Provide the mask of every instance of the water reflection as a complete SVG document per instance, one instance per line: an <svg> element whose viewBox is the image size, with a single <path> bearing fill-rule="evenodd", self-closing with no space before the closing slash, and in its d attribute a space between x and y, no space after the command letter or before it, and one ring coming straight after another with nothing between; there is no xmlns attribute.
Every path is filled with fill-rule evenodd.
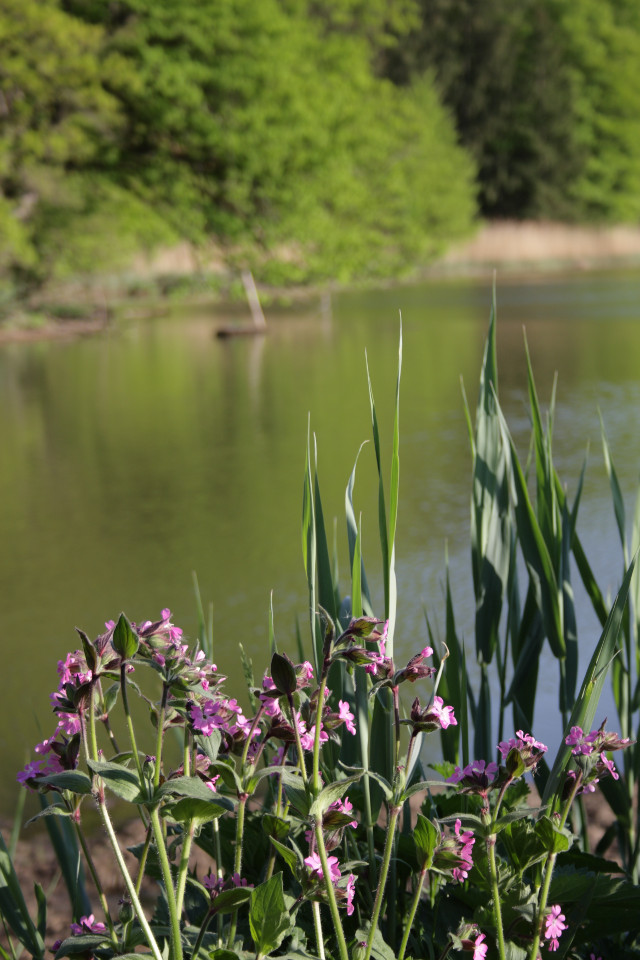
<svg viewBox="0 0 640 960"><path fill-rule="evenodd" d="M204 598L214 600L218 665L239 681L237 642L242 641L260 671L265 663L268 595L273 588L276 629L281 647L293 647L295 617L306 629L307 603L299 533L302 477L308 414L317 439L325 520L338 516L340 563L347 570L343 491L361 442L371 436L364 349L375 389L386 463L390 446L400 314L402 310L405 348L401 405L401 499L398 534L399 646L408 657L426 637L424 613L439 618L446 541L461 633L472 643L473 605L471 601L468 544L470 459L460 388L461 376L473 408L490 303L488 282L448 281L417 287L335 295L299 311L269 312L270 335L227 342L215 340L212 309L136 323L88 341L10 345L0 349L0 434L3 439L0 493L1 650L11 680L0 711L0 745L8 770L22 766L25 752L51 728L47 695L56 683L55 661L76 644L72 628L77 624L94 634L123 607L134 619L153 615L167 604L190 635L196 631L190 571L197 570ZM598 404L601 408L624 491L634 493L638 470L640 320L640 280L634 276L592 276L498 283L500 393L518 448L526 455L529 431L522 326L524 322L541 401L547 403L556 369L559 374L555 435L556 462L572 498L588 440L593 444L579 527L603 590L615 590L621 567L599 447ZM370 442L362 452L355 486L356 511L363 511L364 546L370 584L380 603L375 464ZM537 736L555 736L555 676L548 676L548 697ZM585 601L580 603L580 633L585 661L598 633ZM14 789L7 777L0 800L5 806Z"/></svg>

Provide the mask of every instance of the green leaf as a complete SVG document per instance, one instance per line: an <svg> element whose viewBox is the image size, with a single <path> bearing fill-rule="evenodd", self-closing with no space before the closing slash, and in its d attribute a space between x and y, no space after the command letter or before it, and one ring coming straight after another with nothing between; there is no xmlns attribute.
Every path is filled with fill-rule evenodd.
<svg viewBox="0 0 640 960"><path fill-rule="evenodd" d="M295 877L297 874L297 869L299 865L298 857L296 856L295 852L271 835L270 840L275 848L285 861L290 868Z"/></svg>
<svg viewBox="0 0 640 960"><path fill-rule="evenodd" d="M214 801L189 797L185 797L170 806L169 811L172 818L179 822L188 822L193 821L197 826L218 818L229 810L229 806ZM212 795L212 799L216 795L209 791ZM227 799L220 796L221 801Z"/></svg>
<svg viewBox="0 0 640 960"><path fill-rule="evenodd" d="M538 596L545 623L545 629L554 655L559 658L566 657L557 579L552 560L530 500L524 475L503 414L499 410L500 424L505 444L510 451L511 470L517 529L524 558Z"/></svg>
<svg viewBox="0 0 640 960"><path fill-rule="evenodd" d="M283 890L282 873L278 873L252 891L249 918L251 933L256 949L257 957L265 956L277 948L292 925L292 919L286 909Z"/></svg>
<svg viewBox="0 0 640 960"><path fill-rule="evenodd" d="M250 900L253 891L251 887L238 887L223 891L216 896L212 904L213 914L235 913L242 905Z"/></svg>
<svg viewBox="0 0 640 960"><path fill-rule="evenodd" d="M122 612L119 617L114 629L112 641L113 647L123 660L127 660L132 658L138 650L139 643L139 639L137 635L133 630L124 612Z"/></svg>
<svg viewBox="0 0 640 960"><path fill-rule="evenodd" d="M92 787L91 779L88 775L81 771L61 771L63 772L48 775L44 777L40 778L39 782L44 783L62 790L67 790L75 794L86 795L91 793Z"/></svg>
<svg viewBox="0 0 640 960"><path fill-rule="evenodd" d="M214 729L212 733L206 736L200 733L196 735L195 739L196 743L206 755L211 762L216 761L218 757L219 750L221 742L221 733L218 729Z"/></svg>
<svg viewBox="0 0 640 960"><path fill-rule="evenodd" d="M25 822L24 826L27 826L43 817L53 816L57 816L65 818L69 818L71 816L71 812L65 808L52 803L51 803L38 813Z"/></svg>
<svg viewBox="0 0 640 960"><path fill-rule="evenodd" d="M427 868L431 866L434 851L440 839L440 832L436 826L428 819L419 813L417 817L417 821L413 831L413 839L415 843L418 856L418 862L421 869Z"/></svg>
<svg viewBox="0 0 640 960"><path fill-rule="evenodd" d="M110 939L108 934L88 934L73 936L65 939L58 949L55 955L55 960L64 957L91 954L105 943L109 943Z"/></svg>
<svg viewBox="0 0 640 960"><path fill-rule="evenodd" d="M1 833L0 834L0 912L18 939L36 960L42 960L45 955L45 945L43 939L33 922L28 911L15 870Z"/></svg>
<svg viewBox="0 0 640 960"><path fill-rule="evenodd" d="M356 772L342 780L334 782L324 787L311 806L309 813L310 816L320 821L325 812L331 804L342 797L349 785L359 780L364 773L364 769L358 769Z"/></svg>
<svg viewBox="0 0 640 960"><path fill-rule="evenodd" d="M116 704L120 690L120 683L115 682L106 689L104 693L104 705L105 711L108 715Z"/></svg>
<svg viewBox="0 0 640 960"><path fill-rule="evenodd" d="M297 688L297 679L293 663L287 656L274 652L271 660L270 669L270 674L274 684L280 694L287 695L293 694Z"/></svg>
<svg viewBox="0 0 640 960"><path fill-rule="evenodd" d="M94 673L98 664L98 654L94 644L85 632L79 628L76 627L76 631L81 639L83 650L88 668Z"/></svg>
<svg viewBox="0 0 640 960"><path fill-rule="evenodd" d="M357 464L361 451L368 441L364 441L360 447L345 492L345 507L350 564L350 568L352 572L352 615L357 616L363 613L368 616L372 616L373 612L365 570L361 552L361 537L353 506L353 493ZM359 589L353 588L355 583Z"/></svg>
<svg viewBox="0 0 640 960"><path fill-rule="evenodd" d="M46 817L44 821L51 845L55 853L56 859L62 873L68 893L72 912L72 918L75 922L83 915L88 915L91 911L91 903L87 891L85 874L76 833L69 818L60 818L54 815ZM43 810L48 809L49 803L47 799L43 794L39 794L39 800Z"/></svg>
<svg viewBox="0 0 640 960"><path fill-rule="evenodd" d="M106 761L96 761L88 760L87 764L90 770L101 777L105 782L106 786L114 793L121 798L136 803L145 803L148 798L146 792L142 788L136 773L117 763Z"/></svg>
<svg viewBox="0 0 640 960"><path fill-rule="evenodd" d="M34 889L37 905L37 927L39 935L44 939L46 934L47 904L46 896L40 883L34 883Z"/></svg>
<svg viewBox="0 0 640 960"><path fill-rule="evenodd" d="M155 797L166 797L177 796L214 803L225 810L233 810L234 805L231 799L211 791L199 777L189 777L183 776L165 781L160 787ZM218 763L215 769L219 769Z"/></svg>
<svg viewBox="0 0 640 960"><path fill-rule="evenodd" d="M626 573L584 677L579 695L573 709L565 731L565 737L573 726L580 726L584 731L589 731L593 722L606 675L612 659L615 655L624 609L626 605L631 579L636 561L634 557ZM546 784L542 800L543 806L552 799L557 800L561 789L561 776L567 765L571 752L571 747L565 744L563 739Z"/></svg>
<svg viewBox="0 0 640 960"><path fill-rule="evenodd" d="M477 657L486 664L491 662L498 639L498 632L511 559L511 523L507 479L508 460L504 441L501 435L498 399L498 377L496 343L496 305L494 284L489 327L482 364L475 427L475 438L472 443L473 461L473 479L471 503L471 546L473 579L476 604L475 631Z"/></svg>

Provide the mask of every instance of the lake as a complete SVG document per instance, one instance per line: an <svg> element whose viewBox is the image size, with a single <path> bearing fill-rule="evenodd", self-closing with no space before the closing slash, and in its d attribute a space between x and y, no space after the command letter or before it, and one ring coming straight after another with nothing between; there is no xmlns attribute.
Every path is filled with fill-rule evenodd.
<svg viewBox="0 0 640 960"><path fill-rule="evenodd" d="M489 281L455 279L381 290L335 294L329 310L319 299L289 310L266 309L270 336L219 341L213 328L230 317L214 305L171 310L166 316L126 323L90 339L0 346L0 586L0 643L4 688L0 708L0 745L6 774L0 785L0 813L10 813L17 793L13 773L24 765L35 743L55 728L47 697L57 684L56 661L77 646L76 625L94 636L124 608L131 619L155 618L166 605L191 638L197 630L191 571L197 571L203 599L214 604L216 662L240 685L238 642L243 642L259 677L267 663L267 625L271 590L278 647L294 652L296 617L307 637L309 615L299 533L308 417L316 437L325 520L336 518L344 592L347 580L344 490L361 443L371 437L365 358L367 352L388 471L401 311L404 349L401 395L401 488L397 548L398 597L397 655L409 657L426 643L425 613L442 624L442 586L447 550L459 629L473 652L473 611L469 551L470 456L459 378L474 410L491 297ZM598 408L601 412L631 515L640 465L640 275L608 273L498 280L498 344L501 401L521 455L526 458L529 431L523 325L526 331L540 398L546 407L555 371L559 372L554 440L556 465L572 500L588 442L591 448L578 528L604 594L617 590L622 564L602 457ZM355 492L356 512L362 511L364 551L370 585L382 610L377 529L377 480L372 443L360 455ZM560 735L555 667L541 674L536 736L555 749ZM580 602L581 671L600 632L587 602ZM597 717L615 717L609 692Z"/></svg>

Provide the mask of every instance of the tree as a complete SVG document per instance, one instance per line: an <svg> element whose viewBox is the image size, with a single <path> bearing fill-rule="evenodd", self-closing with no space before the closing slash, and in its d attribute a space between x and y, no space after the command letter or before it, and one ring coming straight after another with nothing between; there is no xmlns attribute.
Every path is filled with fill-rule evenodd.
<svg viewBox="0 0 640 960"><path fill-rule="evenodd" d="M640 9L634 0L581 0L580 4L559 0L493 0L420 0L420 25L405 41L387 51L383 71L398 84L412 84L416 78L432 71L444 103L452 110L462 143L472 152L478 167L480 205L484 215L579 220L637 220L640 195Z"/></svg>

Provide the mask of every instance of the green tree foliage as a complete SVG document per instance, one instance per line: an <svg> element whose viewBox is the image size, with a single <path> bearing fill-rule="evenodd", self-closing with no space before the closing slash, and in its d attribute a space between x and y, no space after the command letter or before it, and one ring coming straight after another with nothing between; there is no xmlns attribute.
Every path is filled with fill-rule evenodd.
<svg viewBox="0 0 640 960"><path fill-rule="evenodd" d="M42 275L61 274L91 263L109 267L114 255L128 255L134 248L183 236L198 243L214 236L235 256L272 280L392 273L440 250L446 241L469 230L475 209L472 163L457 143L453 127L428 80L404 91L373 74L375 52L411 22L412 0L365 4L357 0L260 0L9 0L0 0L0 30L13 44L13 57L1 64L2 88L10 90L0 132L2 144L0 235L5 263Z"/></svg>
<svg viewBox="0 0 640 960"><path fill-rule="evenodd" d="M112 180L124 121L117 101L104 87L99 57L103 38L101 28L84 23L61 10L55 0L0 0L0 179L0 271L11 272L18 283L94 268L97 263L110 265L151 239L148 222L154 215L134 197L128 195Z"/></svg>
<svg viewBox="0 0 640 960"><path fill-rule="evenodd" d="M478 166L480 204L485 215L584 220L635 220L640 210L640 6L633 0L585 0L575 4L564 0L488 0L420 0L420 26L387 53L383 70L399 84L412 84L416 77L433 70L441 96L454 114L461 139L473 155Z"/></svg>

